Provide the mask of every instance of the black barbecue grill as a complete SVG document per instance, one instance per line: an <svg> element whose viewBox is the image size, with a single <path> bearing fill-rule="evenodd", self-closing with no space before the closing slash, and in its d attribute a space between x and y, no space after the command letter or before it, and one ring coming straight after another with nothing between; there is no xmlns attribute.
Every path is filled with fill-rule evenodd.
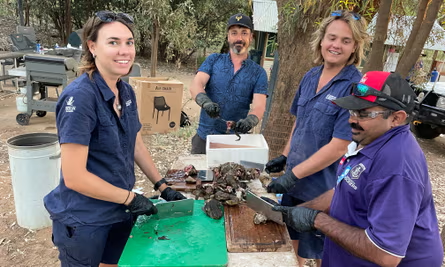
<svg viewBox="0 0 445 267"><path fill-rule="evenodd" d="M24 59L26 68L26 74L27 86L26 94L27 112L18 114L15 120L21 125L25 125L29 124L29 120L33 112L36 111L36 115L43 118L47 112L54 112L58 98L50 98L48 95L48 86L57 87L62 86L62 91L66 86L70 78L75 78L77 69L77 62L75 59L71 58L56 56L41 55L35 54L37 55L26 55ZM36 99L32 96L40 92L40 99ZM56 90L57 97L60 96L56 88Z"/></svg>

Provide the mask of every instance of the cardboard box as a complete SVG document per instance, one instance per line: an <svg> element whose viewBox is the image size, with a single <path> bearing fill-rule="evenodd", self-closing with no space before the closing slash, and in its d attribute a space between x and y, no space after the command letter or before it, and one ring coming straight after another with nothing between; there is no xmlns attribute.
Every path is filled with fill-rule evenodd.
<svg viewBox="0 0 445 267"><path fill-rule="evenodd" d="M138 109L139 118L142 125L141 134L166 133L178 130L180 125L181 110L182 106L183 87L183 83L164 77L131 77L129 81L135 92Z"/></svg>
<svg viewBox="0 0 445 267"><path fill-rule="evenodd" d="M233 134L228 135L208 135L206 141L206 147L207 169L211 168L227 162L231 162L240 163L241 160L257 163L265 165L268 161L269 153L269 148L267 142L262 134L241 134L241 139L237 142L238 137Z"/></svg>

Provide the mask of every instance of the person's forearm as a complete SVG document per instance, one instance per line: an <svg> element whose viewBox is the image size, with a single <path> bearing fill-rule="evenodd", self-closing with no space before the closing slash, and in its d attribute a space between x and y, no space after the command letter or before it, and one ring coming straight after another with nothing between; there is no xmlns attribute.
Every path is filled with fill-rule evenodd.
<svg viewBox="0 0 445 267"><path fill-rule="evenodd" d="M133 196L128 192L130 191L115 186L107 182L101 178L91 173L86 170L76 171L75 173L71 172L64 172L62 167L62 172L64 173L64 177L65 185L69 188L79 193L87 196L93 198L115 203L122 204L128 204L131 200Z"/></svg>
<svg viewBox="0 0 445 267"><path fill-rule="evenodd" d="M190 86L190 93L193 100L195 100L196 96L200 93L205 93L205 87L201 85L198 81L193 80Z"/></svg>
<svg viewBox="0 0 445 267"><path fill-rule="evenodd" d="M251 111L248 113L254 115L260 120L263 118L266 107L267 96L263 94L254 94Z"/></svg>
<svg viewBox="0 0 445 267"><path fill-rule="evenodd" d="M298 165L293 168L292 170L296 177L301 178L299 179L306 177L315 173L331 165L345 154L347 150L347 146L349 145L350 141L343 140L339 139L332 139L331 142L324 146L311 156L307 159Z"/></svg>
<svg viewBox="0 0 445 267"><path fill-rule="evenodd" d="M296 125L296 120L295 120L291 131L286 145L282 153L283 155L287 157L290 151L290 147L293 133L295 129Z"/></svg>
<svg viewBox="0 0 445 267"><path fill-rule="evenodd" d="M265 110L265 109L266 108L262 107L259 106L255 108L250 111L249 114L251 114L255 115L258 119L259 120L261 120L263 118Z"/></svg>
<svg viewBox="0 0 445 267"><path fill-rule="evenodd" d="M210 78L210 76L206 73L198 71L191 83L189 89L192 99L195 100L197 95L200 93L205 93L205 87Z"/></svg>
<svg viewBox="0 0 445 267"><path fill-rule="evenodd" d="M152 158L150 153L145 146L140 132L136 136L135 153L135 160L136 164L140 167L141 171L147 176L150 181L154 184L162 179L162 178L155 165ZM164 184L163 183L159 189L160 191L164 190L168 185Z"/></svg>
<svg viewBox="0 0 445 267"><path fill-rule="evenodd" d="M380 249L373 244L366 235L365 230L360 228L354 227L341 222L324 213L319 213L315 219L314 226L323 233L330 239L355 256L374 263L380 266L388 267L397 266L402 259L389 254Z"/></svg>
<svg viewBox="0 0 445 267"><path fill-rule="evenodd" d="M332 189L310 201L306 202L305 202L297 206L301 206L317 210L320 210L328 214L329 214L329 208L334 194L334 190Z"/></svg>

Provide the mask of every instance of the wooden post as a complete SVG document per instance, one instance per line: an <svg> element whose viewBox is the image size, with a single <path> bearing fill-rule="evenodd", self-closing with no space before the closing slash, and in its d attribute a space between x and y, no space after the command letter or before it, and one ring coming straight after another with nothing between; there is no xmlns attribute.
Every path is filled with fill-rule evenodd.
<svg viewBox="0 0 445 267"><path fill-rule="evenodd" d="M436 67L434 64L435 61L437 57L438 51L439 50L435 50L432 58L432 63L429 71L429 75L433 70L435 66Z"/></svg>
<svg viewBox="0 0 445 267"><path fill-rule="evenodd" d="M157 20L156 19L153 23L153 31L152 40L151 59L151 69L150 73L151 77L156 77L157 59L158 50L159 36L160 29L159 28L159 24Z"/></svg>

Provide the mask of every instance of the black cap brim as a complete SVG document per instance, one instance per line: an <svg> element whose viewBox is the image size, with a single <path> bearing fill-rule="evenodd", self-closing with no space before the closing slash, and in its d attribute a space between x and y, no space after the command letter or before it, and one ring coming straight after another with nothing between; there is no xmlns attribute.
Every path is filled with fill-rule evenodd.
<svg viewBox="0 0 445 267"><path fill-rule="evenodd" d="M357 110L366 109L371 107L378 106L378 104L360 98L355 96L349 96L345 97L339 98L333 101L335 104L345 109L352 110Z"/></svg>
<svg viewBox="0 0 445 267"><path fill-rule="evenodd" d="M252 32L252 28L249 26L245 24L239 23L234 23L236 24L232 24L227 27L227 31L228 30L233 26L239 26L247 28L251 30Z"/></svg>

